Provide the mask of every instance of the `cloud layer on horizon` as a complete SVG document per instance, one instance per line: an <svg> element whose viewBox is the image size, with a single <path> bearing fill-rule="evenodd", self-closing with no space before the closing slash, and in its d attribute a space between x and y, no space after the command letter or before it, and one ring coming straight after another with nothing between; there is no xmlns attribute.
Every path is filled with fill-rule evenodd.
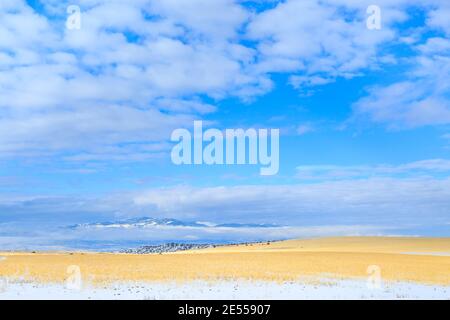
<svg viewBox="0 0 450 320"><path fill-rule="evenodd" d="M442 160L431 160L406 164L400 166L348 167L331 166L299 167L298 183L197 187L186 185L154 188L138 191L125 191L96 197L78 196L4 196L0 198L1 222L30 221L41 220L40 224L60 225L88 222L100 222L113 219L148 216L155 218L172 218L190 221L208 221L214 223L259 223L297 226L346 223L395 225L399 226L444 224L449 222L450 194L449 162ZM306 184L305 175L310 179Z"/></svg>

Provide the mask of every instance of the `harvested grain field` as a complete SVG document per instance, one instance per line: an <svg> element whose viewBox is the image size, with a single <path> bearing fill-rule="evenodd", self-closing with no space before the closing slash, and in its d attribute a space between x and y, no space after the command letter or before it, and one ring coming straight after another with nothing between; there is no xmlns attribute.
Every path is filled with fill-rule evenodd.
<svg viewBox="0 0 450 320"><path fill-rule="evenodd" d="M405 238L383 237L345 237L304 240L295 240L256 244L230 246L166 254L137 255L129 254L87 253L66 253L62 252L44 253L0 253L0 277L47 283L64 282L70 274L69 266L77 266L81 272L82 281L101 284L122 281L151 281L234 280L275 281L294 281L303 278L365 279L370 265L378 268L384 281L410 281L423 284L450 285L450 238Z"/></svg>

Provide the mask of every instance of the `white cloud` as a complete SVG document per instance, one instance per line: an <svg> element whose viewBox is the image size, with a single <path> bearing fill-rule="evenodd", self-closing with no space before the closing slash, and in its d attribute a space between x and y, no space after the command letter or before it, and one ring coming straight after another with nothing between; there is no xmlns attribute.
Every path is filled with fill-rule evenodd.
<svg viewBox="0 0 450 320"><path fill-rule="evenodd" d="M81 154L99 153L114 144L136 142L145 144L162 143L167 140L166 131L216 110L215 106L203 102L200 97L207 96L216 100L232 96L248 99L269 92L273 87L270 73L279 72L288 73L291 84L299 90L331 82L339 77L348 78L362 74L365 70L396 61L396 57L379 51L381 46L400 37L393 23L405 21L407 5L421 5L402 0L381 2L384 28L374 31L365 28L367 2L345 0L309 1L287 0L260 12L254 12L241 1L225 0L169 0L165 1L139 0L128 1L86 0L79 1L82 13L81 30L67 30L64 23L68 1L44 0L44 12L35 11L23 1L7 0L0 5L0 121L2 149L0 156L19 156L67 152ZM418 66L407 81L371 90L370 95L355 104L356 115L368 116L372 121L415 126L449 122L448 99L448 39L436 37L417 47L422 56L414 62ZM426 9L428 27L437 30L448 30L445 18L446 3L433 0ZM148 133L163 128L160 134Z"/></svg>
<svg viewBox="0 0 450 320"><path fill-rule="evenodd" d="M372 178L370 179L331 181L311 184L242 186L226 187L196 188L184 186L151 190L135 197L135 204L139 206L144 205L154 208L155 212L160 212L166 216L197 217L214 221L221 220L234 220L281 223L288 220L291 225L309 225L317 223L338 224L352 223L365 224L382 223L403 225L423 223L429 226L447 218L450 205L450 180L446 179L419 178L413 179Z"/></svg>
<svg viewBox="0 0 450 320"><path fill-rule="evenodd" d="M136 152L136 146L149 157L155 151L163 151L149 149L145 150L145 146L156 144L160 145L170 133L172 128L177 128L194 119L191 115L185 115L181 114L176 117L164 114L157 110L142 110L121 106L105 106L96 108L79 107L74 110L56 110L49 114L28 114L26 120L18 116L0 121L0 150L3 156L7 155L16 156L24 151L29 152L34 155L50 152L59 152L63 150L82 150L89 153L103 153L105 157L109 152L113 160L119 148L116 144L129 145L123 152L125 159L128 151L128 159L132 160Z"/></svg>
<svg viewBox="0 0 450 320"><path fill-rule="evenodd" d="M298 168L300 177L304 179L306 175L315 181L306 183L300 180L296 183L277 185L248 185L205 187L182 185L129 192L121 192L96 197L74 196L54 197L44 196L23 196L3 195L0 199L0 211L4 212L0 221L39 221L39 224L64 225L75 223L106 221L136 217L173 218L188 221L208 221L214 223L260 223L306 227L316 225L394 225L404 227L439 224L443 218L447 222L450 208L450 160L434 159L396 165L358 166L311 166Z"/></svg>
<svg viewBox="0 0 450 320"><path fill-rule="evenodd" d="M450 103L448 97L450 93L450 85L448 81L450 74L450 43L448 39L440 38L432 38L417 47L420 53L413 61L414 67L406 76L407 80L394 83L387 86L378 86L369 89L369 95L362 98L354 104L354 119L368 118L372 121L380 123L386 123L393 128L414 127L429 125L440 125L450 123Z"/></svg>
<svg viewBox="0 0 450 320"><path fill-rule="evenodd" d="M263 76L246 73L245 66L253 59L254 51L236 42L237 30L248 17L248 13L240 6L229 0L209 1L160 2L152 1L85 1L79 2L82 12L82 26L80 30L66 30L63 21L49 19L42 13L37 13L23 1L4 2L0 8L0 70L1 156L47 155L57 152L66 152L86 154L102 153L106 161L105 149L117 144L138 143L147 144L167 141L170 130L187 124L197 117L215 111L215 107L204 103L195 96L223 97L229 93L243 95L266 91L270 84ZM45 6L49 12L65 19L66 7L58 1L46 1ZM128 158L149 158L152 154L132 155ZM112 160L122 157L111 153ZM209 10L197 10L201 7Z"/></svg>
<svg viewBox="0 0 450 320"><path fill-rule="evenodd" d="M297 127L296 132L299 135L303 135L314 131L315 130L313 126L309 124L302 124Z"/></svg>
<svg viewBox="0 0 450 320"><path fill-rule="evenodd" d="M5 195L0 198L0 211L4 212L0 220L0 240L11 247L14 237L21 236L20 242L38 245L76 245L85 238L98 246L105 239L120 246L129 241L157 241L170 239L192 241L192 239L208 241L217 240L241 241L312 236L326 236L366 234L423 234L424 230L432 230L448 223L448 213L450 209L450 160L434 159L396 165L358 166L343 167L333 166L298 167L300 178L318 179L313 183L298 183L278 185L250 185L207 187L197 187L185 185L111 194L97 197L69 196L60 197L38 196L18 196ZM159 218L173 218L185 221L208 221L213 224L230 223L274 224L287 227L253 228L160 228L120 230L102 229L64 231L59 228L77 223L111 221L143 216Z"/></svg>
<svg viewBox="0 0 450 320"><path fill-rule="evenodd" d="M432 176L436 174L450 174L450 161L443 159L432 159L428 160L419 161L398 165L373 165L349 166L323 165L301 166L297 167L297 178L304 180L346 180L359 178L378 177L386 177L400 175L407 175L408 177L427 176L425 175Z"/></svg>
<svg viewBox="0 0 450 320"><path fill-rule="evenodd" d="M236 32L249 17L249 12L232 0L218 0L214 1L206 0L167 0L165 1L153 1L151 5L152 10L168 17L174 23L180 23L186 25L194 32L200 33L209 36L211 41L223 40L225 38L231 38L236 37Z"/></svg>
<svg viewBox="0 0 450 320"><path fill-rule="evenodd" d="M380 1L376 4L381 8L382 26L381 30L369 30L363 26L367 17L365 10L371 1L332 0L328 1L303 1L289 0L278 4L273 8L255 16L249 25L249 36L258 42L258 62L255 67L261 72L277 72L290 73L290 82L293 87L302 91L310 92L308 88L315 87L335 81L337 77L349 78L360 75L369 69L379 68L386 64L397 63L400 58L386 52L386 45L403 44L416 51L417 55L411 62L412 70L404 76L405 80L390 85L371 88L368 95L354 104L356 119L366 118L374 122L385 123L395 128L445 124L450 123L450 108L448 100L449 54L449 40L445 37L428 38L425 43L420 43L417 33L423 34L427 30L449 32L447 13L450 7L446 1L429 1L426 5L418 1ZM409 20L407 7L421 8L427 17L425 27L400 29L395 25ZM405 32L416 36L414 41L405 42Z"/></svg>
<svg viewBox="0 0 450 320"><path fill-rule="evenodd" d="M263 12L255 16L248 28L250 37L259 42L258 49L260 53L259 64L255 67L265 72L290 72L299 74L291 78L292 84L296 87L328 83L337 77L353 77L363 70L377 65L378 45L393 39L395 34L387 25L376 32L369 30L365 27L366 11L367 5L350 1L304 1L290 0L278 3L275 8ZM389 16L388 12L392 13L392 8L386 11L387 22ZM396 21L403 20L405 16L397 16Z"/></svg>
<svg viewBox="0 0 450 320"><path fill-rule="evenodd" d="M450 34L450 22L448 18L450 15L450 5L448 1L438 1L439 5L434 8L428 15L428 17L427 24L430 26L443 31L448 34Z"/></svg>
<svg viewBox="0 0 450 320"><path fill-rule="evenodd" d="M450 42L447 36L450 31L447 17L450 9L448 1L430 1L424 12L426 16L425 26L412 31L413 40L406 42L415 53L415 57L409 58L410 68L404 75L404 80L387 85L370 88L368 96L362 98L354 104L355 119L367 118L375 122L388 124L392 128L409 128L430 125L442 125L450 123L450 103L448 98L450 93L450 87L448 79L450 75ZM432 37L423 36L424 32L432 30L436 35ZM415 6L423 6L423 3L417 2Z"/></svg>

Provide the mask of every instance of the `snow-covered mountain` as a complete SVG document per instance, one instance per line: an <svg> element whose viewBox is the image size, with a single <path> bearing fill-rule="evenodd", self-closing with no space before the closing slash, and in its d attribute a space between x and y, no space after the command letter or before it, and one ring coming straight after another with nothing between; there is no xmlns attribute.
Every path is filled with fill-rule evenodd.
<svg viewBox="0 0 450 320"><path fill-rule="evenodd" d="M163 227L179 227L202 228L267 228L280 227L273 224L241 224L237 223L215 224L207 222L188 222L175 219L165 218L161 219L146 217L142 217L140 218L136 218L118 221L110 222L88 223L74 225L69 227L72 229L93 229L118 228L123 229L140 228Z"/></svg>

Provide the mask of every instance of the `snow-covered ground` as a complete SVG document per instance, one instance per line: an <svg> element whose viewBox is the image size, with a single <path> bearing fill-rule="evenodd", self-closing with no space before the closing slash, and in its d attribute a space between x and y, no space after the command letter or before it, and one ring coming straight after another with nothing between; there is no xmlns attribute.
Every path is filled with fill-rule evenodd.
<svg viewBox="0 0 450 320"><path fill-rule="evenodd" d="M0 278L0 299L450 299L450 287L425 285L409 283L382 284L380 288L370 288L364 280L329 280L316 283L304 281L281 283L257 281L224 281L212 282L198 281L183 283L168 282L162 283L116 283L112 285L97 287L84 285L80 290L68 288L61 284L41 284L22 281L8 281Z"/></svg>

